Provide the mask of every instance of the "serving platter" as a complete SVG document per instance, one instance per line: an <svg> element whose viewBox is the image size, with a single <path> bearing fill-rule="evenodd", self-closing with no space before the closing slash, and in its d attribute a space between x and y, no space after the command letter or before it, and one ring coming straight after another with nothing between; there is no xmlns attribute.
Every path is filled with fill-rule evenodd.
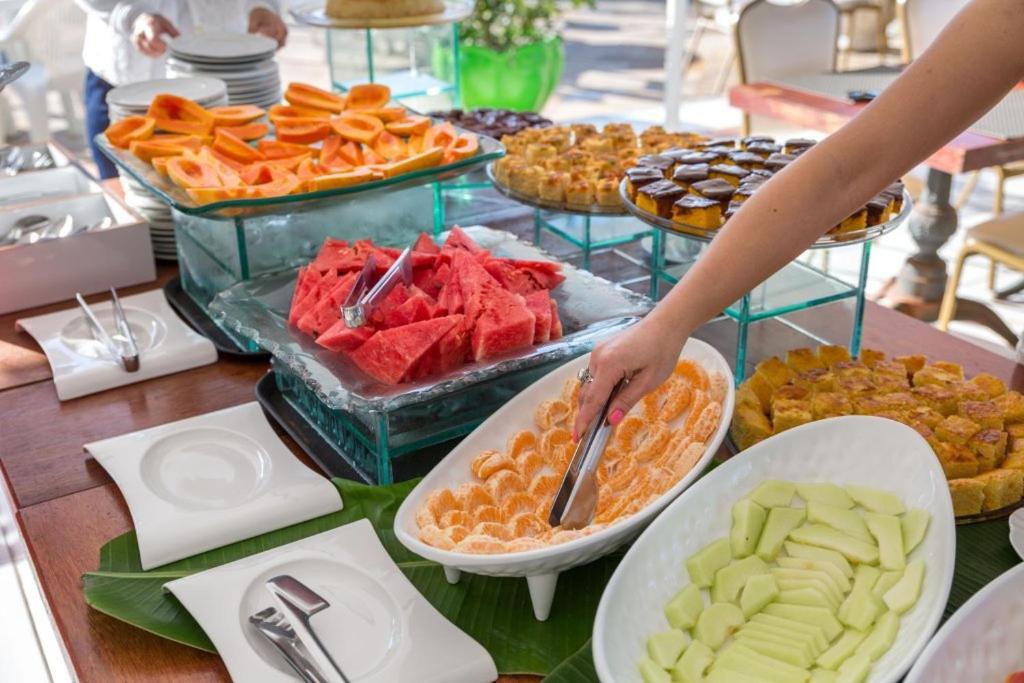
<svg viewBox="0 0 1024 683"><path fill-rule="evenodd" d="M486 166L486 173L495 190L500 194L525 205L540 209L566 214L588 216L624 216L629 214L623 205L605 206L597 204L585 205L546 200L536 196L527 195L516 191L498 181L494 175L493 162Z"/></svg>
<svg viewBox="0 0 1024 683"><path fill-rule="evenodd" d="M384 29L407 28L455 23L462 21L473 13L473 3L461 2L446 3L444 11L430 14L387 18L338 18L327 15L323 1L301 5L290 10L293 18L301 24L328 29Z"/></svg>

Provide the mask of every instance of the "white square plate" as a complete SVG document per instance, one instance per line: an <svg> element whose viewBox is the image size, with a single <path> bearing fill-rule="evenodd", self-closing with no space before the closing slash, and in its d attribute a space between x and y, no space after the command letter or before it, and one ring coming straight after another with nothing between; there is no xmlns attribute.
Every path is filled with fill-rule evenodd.
<svg viewBox="0 0 1024 683"><path fill-rule="evenodd" d="M258 404L253 402L86 445L85 449L107 470L125 497L135 526L144 570L342 509L342 502L335 485L299 462L271 428Z"/></svg>
<svg viewBox="0 0 1024 683"><path fill-rule="evenodd" d="M217 362L217 352L212 343L182 322L169 306L160 289L122 298L122 305L138 346L140 363L139 370L131 373L124 371L116 360L110 358L102 344L91 336L84 314L77 306L55 313L17 320L16 326L30 334L42 348L51 367L58 398L66 400ZM111 303L107 301L89 305L105 329L112 334L115 329Z"/></svg>
<svg viewBox="0 0 1024 683"><path fill-rule="evenodd" d="M361 520L326 532L169 583L165 587L182 602L216 646L234 682L285 683L297 680L283 660L247 620L250 615L277 604L264 585L269 578L289 573L323 597L332 606L312 617L310 624L352 683L489 683L497 678L495 663L485 649L449 622L420 595L383 548L368 520Z"/></svg>

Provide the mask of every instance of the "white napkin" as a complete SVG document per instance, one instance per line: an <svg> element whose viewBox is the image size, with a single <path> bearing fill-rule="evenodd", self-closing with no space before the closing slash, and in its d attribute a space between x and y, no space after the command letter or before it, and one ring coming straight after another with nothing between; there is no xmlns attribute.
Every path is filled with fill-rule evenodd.
<svg viewBox="0 0 1024 683"><path fill-rule="evenodd" d="M51 367L58 398L63 401L121 386L214 363L217 359L216 348L209 340L195 332L178 318L167 302L161 289L122 298L122 304L139 349L140 366L138 372L125 372L116 360L110 358L102 344L91 338L83 312L76 306L66 310L16 321L16 326L33 336L44 352ZM115 330L110 300L90 305L100 322L110 334Z"/></svg>
<svg viewBox="0 0 1024 683"><path fill-rule="evenodd" d="M125 496L137 534L142 565L145 570L342 509L342 503L338 490L328 479L316 474L298 460L271 428L258 404L253 402L85 445L85 449L107 470Z"/></svg>

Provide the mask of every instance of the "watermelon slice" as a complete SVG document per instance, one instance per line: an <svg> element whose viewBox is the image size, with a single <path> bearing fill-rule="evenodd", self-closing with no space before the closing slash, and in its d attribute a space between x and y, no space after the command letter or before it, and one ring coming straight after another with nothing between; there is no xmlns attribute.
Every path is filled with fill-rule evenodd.
<svg viewBox="0 0 1024 683"><path fill-rule="evenodd" d="M507 259L489 258L483 265L489 274L505 288L515 293L525 296L531 293L545 288L527 270L518 268Z"/></svg>
<svg viewBox="0 0 1024 683"><path fill-rule="evenodd" d="M397 327L419 321L431 319L437 315L438 309L436 302L421 290L413 285L408 291L407 299L398 306L390 308L382 317L382 327L387 328Z"/></svg>
<svg viewBox="0 0 1024 683"><path fill-rule="evenodd" d="M527 295L524 297L527 308L535 315L535 330L533 342L535 344L546 342L550 339L553 311L551 305L551 299L548 291L543 289Z"/></svg>
<svg viewBox="0 0 1024 683"><path fill-rule="evenodd" d="M505 261L522 273L527 274L541 287L548 289L553 289L563 282L566 278L562 275L560 264L547 261L535 261L508 259Z"/></svg>
<svg viewBox="0 0 1024 683"><path fill-rule="evenodd" d="M403 283L398 283L371 313L370 318L376 327L385 328L396 326L386 322L393 316L395 311L409 298L409 291Z"/></svg>
<svg viewBox="0 0 1024 683"><path fill-rule="evenodd" d="M423 357L428 354L451 329L462 322L464 316L452 315L376 332L373 336L350 355L354 363L367 374L380 382L388 384L396 384L404 380Z"/></svg>
<svg viewBox="0 0 1024 683"><path fill-rule="evenodd" d="M444 285L448 280L451 274L451 269L448 263L441 263L439 266L427 268L418 268L414 270L413 279L414 284L430 296L437 299Z"/></svg>
<svg viewBox="0 0 1024 683"><path fill-rule="evenodd" d="M555 340L561 338L563 335L563 329L558 310L558 304L554 299L550 299L550 303L552 320L550 336L550 340Z"/></svg>
<svg viewBox="0 0 1024 683"><path fill-rule="evenodd" d="M326 294L321 296L316 305L298 320L298 329L315 336L321 332L325 331L341 319L340 309L352 288L358 276L354 271L343 276Z"/></svg>
<svg viewBox="0 0 1024 683"><path fill-rule="evenodd" d="M375 330L369 326L363 326L356 328L348 328L344 320L340 319L315 339L317 344L334 352L350 352L356 350L374 334Z"/></svg>
<svg viewBox="0 0 1024 683"><path fill-rule="evenodd" d="M461 366L466 362L469 350L470 332L464 320L452 328L417 364L411 373L409 379L418 379L434 375L443 374Z"/></svg>
<svg viewBox="0 0 1024 683"><path fill-rule="evenodd" d="M437 299L440 308L450 314L464 313L464 299L462 295L457 273L451 272L447 280L438 294Z"/></svg>
<svg viewBox="0 0 1024 683"><path fill-rule="evenodd" d="M471 339L472 357L478 361L532 345L536 328L536 318L523 302L522 298L506 290L498 289L488 294L483 311L476 320Z"/></svg>
<svg viewBox="0 0 1024 683"><path fill-rule="evenodd" d="M314 268L307 266L298 270L296 284L289 310L288 323L295 324L299 318L315 304L315 298L304 305L303 300L313 291L317 289L321 277L319 272Z"/></svg>
<svg viewBox="0 0 1024 683"><path fill-rule="evenodd" d="M452 266L454 273L458 276L459 288L464 301L465 311L471 324L482 314L486 302L492 297L497 297L499 292L511 294L505 290L501 286L474 257L466 252L459 252L454 255Z"/></svg>
<svg viewBox="0 0 1024 683"><path fill-rule="evenodd" d="M312 319L310 315L324 294L330 291L339 282L339 277L332 269L323 274L317 273L316 277L320 278L302 300L297 303L293 312L295 319L294 324L302 331L308 334L312 333ZM318 272L311 267L309 271ZM303 320L308 321L304 326Z"/></svg>
<svg viewBox="0 0 1024 683"><path fill-rule="evenodd" d="M467 251L471 253L479 253L485 251L457 225L451 228L449 235L444 244L445 247L450 247Z"/></svg>
<svg viewBox="0 0 1024 683"><path fill-rule="evenodd" d="M311 262L310 267L322 273L329 271L344 272L353 268L351 261L354 250L346 241L328 237L320 249L315 259Z"/></svg>
<svg viewBox="0 0 1024 683"><path fill-rule="evenodd" d="M413 251L429 254L440 254L441 250L439 246L435 242L427 233L421 232L413 246Z"/></svg>

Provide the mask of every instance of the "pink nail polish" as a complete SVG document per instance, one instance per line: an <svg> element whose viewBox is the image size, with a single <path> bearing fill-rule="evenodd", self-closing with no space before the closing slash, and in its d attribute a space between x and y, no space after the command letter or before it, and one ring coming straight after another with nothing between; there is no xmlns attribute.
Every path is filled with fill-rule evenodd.
<svg viewBox="0 0 1024 683"><path fill-rule="evenodd" d="M620 409L617 408L610 414L608 420L611 425L615 426L622 420L624 416L624 412Z"/></svg>
<svg viewBox="0 0 1024 683"><path fill-rule="evenodd" d="M578 434L575 430L572 435L572 438L574 443L578 443L579 441L579 436Z"/></svg>

